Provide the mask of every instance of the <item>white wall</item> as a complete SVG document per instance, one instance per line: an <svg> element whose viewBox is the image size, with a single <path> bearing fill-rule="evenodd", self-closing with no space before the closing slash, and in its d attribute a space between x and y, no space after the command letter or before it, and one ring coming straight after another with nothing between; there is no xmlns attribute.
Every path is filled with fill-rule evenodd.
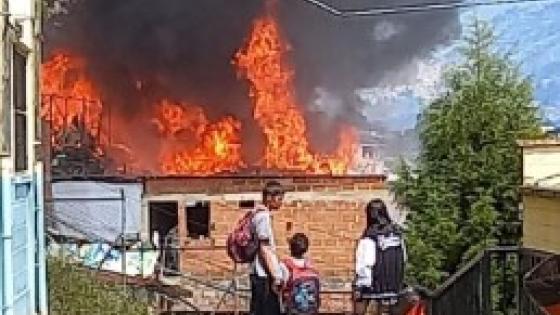
<svg viewBox="0 0 560 315"><path fill-rule="evenodd" d="M527 147L523 148L523 181L524 185L533 185L539 180L539 186L548 187L560 186L560 140L557 145L552 144L549 146L543 146ZM551 177L548 179L544 178Z"/></svg>

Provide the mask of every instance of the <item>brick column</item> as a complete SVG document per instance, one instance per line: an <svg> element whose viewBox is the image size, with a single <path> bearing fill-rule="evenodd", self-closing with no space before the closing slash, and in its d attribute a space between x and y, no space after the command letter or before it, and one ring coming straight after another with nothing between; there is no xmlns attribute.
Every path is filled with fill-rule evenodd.
<svg viewBox="0 0 560 315"><path fill-rule="evenodd" d="M188 203L187 200L181 199L179 200L178 201L178 236L180 240L180 244L182 248L186 245L187 237L187 227L186 208Z"/></svg>

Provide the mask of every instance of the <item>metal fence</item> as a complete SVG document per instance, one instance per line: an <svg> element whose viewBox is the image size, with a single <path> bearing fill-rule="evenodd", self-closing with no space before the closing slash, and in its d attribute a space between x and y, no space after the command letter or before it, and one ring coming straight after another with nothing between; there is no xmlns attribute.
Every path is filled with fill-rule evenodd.
<svg viewBox="0 0 560 315"><path fill-rule="evenodd" d="M516 247L501 247L487 250L477 256L462 268L435 291L423 290L429 315L442 315L446 314L467 315L477 314L484 315L544 315L548 314L537 303L529 293L524 284L524 275L540 263L547 259L550 255Z"/></svg>
<svg viewBox="0 0 560 315"><path fill-rule="evenodd" d="M528 305L533 308L538 308L534 310L535 314L546 315L547 311L537 306L542 305L549 307L557 307L560 303L560 255L554 255L542 260L531 269L524 277L523 289L526 293L528 300Z"/></svg>

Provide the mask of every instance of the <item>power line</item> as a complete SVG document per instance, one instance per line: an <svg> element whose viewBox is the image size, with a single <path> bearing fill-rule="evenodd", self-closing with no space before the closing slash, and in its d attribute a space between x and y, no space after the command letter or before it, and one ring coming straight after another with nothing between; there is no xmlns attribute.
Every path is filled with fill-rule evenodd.
<svg viewBox="0 0 560 315"><path fill-rule="evenodd" d="M458 1L454 1L447 3L431 3L411 4L389 7L382 7L366 9L361 9L341 10L320 0L302 0L328 13L342 18L361 17L372 17L386 15L393 15L415 13L440 10L446 10L459 8L493 6L511 4L533 3L546 2L551 2L556 0L509 0L487 1L476 1L472 2Z"/></svg>

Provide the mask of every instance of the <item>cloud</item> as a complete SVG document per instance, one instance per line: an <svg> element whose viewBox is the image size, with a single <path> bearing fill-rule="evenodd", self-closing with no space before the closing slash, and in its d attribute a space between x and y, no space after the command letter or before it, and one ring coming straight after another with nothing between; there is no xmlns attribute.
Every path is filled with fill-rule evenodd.
<svg viewBox="0 0 560 315"><path fill-rule="evenodd" d="M403 25L398 24L388 21L385 20L375 25L373 33L374 40L379 41L385 41L390 39L399 33L404 29Z"/></svg>
<svg viewBox="0 0 560 315"><path fill-rule="evenodd" d="M437 97L442 91L444 87L442 81L445 64L441 61L431 58L416 58L400 69L386 76L379 85L373 87L356 90L357 96L367 105L362 112L369 122L383 123L387 128L400 130L413 127L421 105L429 102Z"/></svg>

